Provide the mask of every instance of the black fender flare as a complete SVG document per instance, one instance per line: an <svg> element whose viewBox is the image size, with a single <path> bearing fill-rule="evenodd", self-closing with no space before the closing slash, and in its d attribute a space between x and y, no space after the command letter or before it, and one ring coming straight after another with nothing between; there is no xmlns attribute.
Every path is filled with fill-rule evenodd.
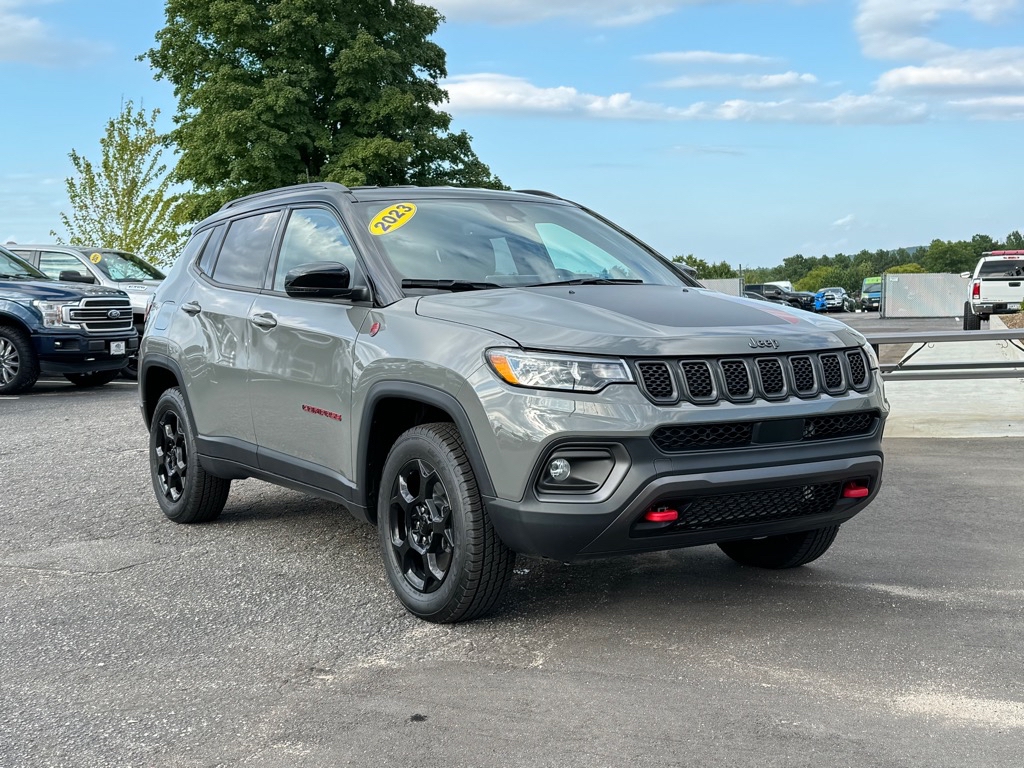
<svg viewBox="0 0 1024 768"><path fill-rule="evenodd" d="M460 402L450 393L421 383L402 381L382 381L372 385L365 399L364 414L359 431L356 455L356 485L360 503L365 507L369 506L367 469L372 422L371 415L381 400L387 398L400 398L425 404L442 410L450 415L462 439L482 497L495 497L494 488L483 453L479 445L468 414Z"/></svg>

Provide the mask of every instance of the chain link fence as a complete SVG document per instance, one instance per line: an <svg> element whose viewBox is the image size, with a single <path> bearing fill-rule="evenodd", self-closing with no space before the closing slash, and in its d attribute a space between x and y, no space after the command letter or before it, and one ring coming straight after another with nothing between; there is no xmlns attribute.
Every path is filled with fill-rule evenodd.
<svg viewBox="0 0 1024 768"><path fill-rule="evenodd" d="M969 281L955 274L888 274L883 276L881 303L881 316L892 318L914 318L957 317L962 316Z"/></svg>

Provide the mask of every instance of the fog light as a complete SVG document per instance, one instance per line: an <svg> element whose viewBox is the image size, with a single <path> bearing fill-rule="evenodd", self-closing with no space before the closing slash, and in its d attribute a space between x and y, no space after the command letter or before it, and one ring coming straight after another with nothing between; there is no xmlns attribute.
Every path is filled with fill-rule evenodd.
<svg viewBox="0 0 1024 768"><path fill-rule="evenodd" d="M553 481L559 482L563 482L570 476L571 470L571 465L566 459L560 458L556 458L549 463L548 472Z"/></svg>

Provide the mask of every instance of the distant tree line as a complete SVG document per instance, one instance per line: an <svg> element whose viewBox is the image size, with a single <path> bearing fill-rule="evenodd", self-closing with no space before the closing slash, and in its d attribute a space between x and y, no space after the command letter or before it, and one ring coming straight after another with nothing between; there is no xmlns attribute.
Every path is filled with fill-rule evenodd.
<svg viewBox="0 0 1024 768"><path fill-rule="evenodd" d="M745 267L740 275L740 264L735 267L725 261L710 263L693 255L677 256L672 261L685 263L695 268L702 279L725 279L742 277L747 284L755 284L776 281L790 281L795 289L814 291L823 287L840 286L851 292L859 291L864 278L889 273L959 273L972 270L983 252L997 250L1024 250L1024 236L1015 229L1001 243L987 235L977 234L969 240L953 241L933 240L930 245L892 250L861 251L853 255L839 253L832 256L810 257L799 254L786 258L781 265L773 267Z"/></svg>

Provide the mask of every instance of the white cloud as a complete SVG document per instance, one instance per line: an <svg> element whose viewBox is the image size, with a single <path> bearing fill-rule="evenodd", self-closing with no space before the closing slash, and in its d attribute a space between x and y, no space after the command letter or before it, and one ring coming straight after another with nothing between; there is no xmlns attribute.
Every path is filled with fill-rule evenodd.
<svg viewBox="0 0 1024 768"><path fill-rule="evenodd" d="M107 52L105 47L79 40L65 39L36 16L29 15L26 11L30 7L46 4L46 0L0 0L0 30L4 36L0 45L0 62L18 62L51 66L77 64L95 58L96 54Z"/></svg>
<svg viewBox="0 0 1024 768"><path fill-rule="evenodd" d="M724 4L734 4L737 0L658 0L651 2L639 0L511 0L491 1L481 0L422 0L440 11L451 22L479 22L499 24L523 24L557 18L567 18L601 26L627 26L641 24L672 13L681 8L689 6ZM801 3L807 0L774 0L780 2Z"/></svg>
<svg viewBox="0 0 1024 768"><path fill-rule="evenodd" d="M679 77L660 83L661 86L669 88L737 88L745 90L766 90L781 89L814 84L819 82L814 75L791 72L763 75L700 75Z"/></svg>
<svg viewBox="0 0 1024 768"><path fill-rule="evenodd" d="M851 213L833 222L831 226L835 228L849 229L855 220L855 216Z"/></svg>
<svg viewBox="0 0 1024 768"><path fill-rule="evenodd" d="M600 119L656 120L665 121L706 120L760 122L864 124L896 124L922 121L928 116L924 105L901 102L885 96L843 94L828 101L802 102L793 100L773 101L730 100L720 103L698 102L682 108L636 100L628 92L605 96L585 93L569 86L539 87L522 78L490 73L454 77L443 84L449 93L452 111L545 115Z"/></svg>
<svg viewBox="0 0 1024 768"><path fill-rule="evenodd" d="M715 64L738 65L759 65L775 63L776 59L759 55L742 53L723 53L719 52L691 50L692 51L663 52L638 56L639 60L647 61L664 64Z"/></svg>
<svg viewBox="0 0 1024 768"><path fill-rule="evenodd" d="M1024 120L1024 96L1001 96L995 97L951 101L948 106L966 113L972 118L980 120Z"/></svg>

